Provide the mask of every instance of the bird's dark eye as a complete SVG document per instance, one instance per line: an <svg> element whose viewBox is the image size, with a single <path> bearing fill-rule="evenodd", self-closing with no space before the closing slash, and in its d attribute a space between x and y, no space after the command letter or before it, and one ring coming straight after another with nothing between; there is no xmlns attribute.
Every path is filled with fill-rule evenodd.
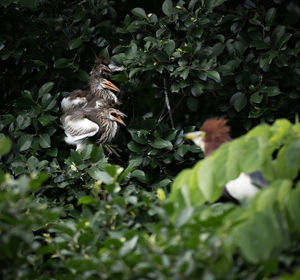
<svg viewBox="0 0 300 280"><path fill-rule="evenodd" d="M118 114L114 112L113 113L112 111L111 116L116 117L118 116Z"/></svg>

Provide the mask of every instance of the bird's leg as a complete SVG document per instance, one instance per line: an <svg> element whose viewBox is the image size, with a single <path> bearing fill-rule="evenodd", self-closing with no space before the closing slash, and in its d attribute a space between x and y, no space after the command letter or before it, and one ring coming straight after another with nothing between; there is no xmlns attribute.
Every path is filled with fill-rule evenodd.
<svg viewBox="0 0 300 280"><path fill-rule="evenodd" d="M109 144L104 144L103 146L105 150L110 154L108 155L114 154L118 157L120 157L120 154L116 151L117 145Z"/></svg>

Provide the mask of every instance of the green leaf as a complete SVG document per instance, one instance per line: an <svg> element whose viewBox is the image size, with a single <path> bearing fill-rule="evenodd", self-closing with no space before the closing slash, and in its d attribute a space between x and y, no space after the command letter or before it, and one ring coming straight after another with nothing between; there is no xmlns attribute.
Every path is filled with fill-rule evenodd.
<svg viewBox="0 0 300 280"><path fill-rule="evenodd" d="M253 40L252 42L251 40L250 46L253 47L254 47L258 50L269 49L270 47L270 45L262 40ZM265 54L264 57L265 59Z"/></svg>
<svg viewBox="0 0 300 280"><path fill-rule="evenodd" d="M52 90L52 89L54 85L54 83L52 82L48 82L46 83L39 89L38 96L39 98L43 96Z"/></svg>
<svg viewBox="0 0 300 280"><path fill-rule="evenodd" d="M213 170L213 166L214 162L212 157L210 157L205 159L197 170L198 185L201 191L207 200L209 201L213 198L214 190Z"/></svg>
<svg viewBox="0 0 300 280"><path fill-rule="evenodd" d="M193 96L197 97L201 95L202 94L204 89L204 85L200 83L196 82L192 88L191 91Z"/></svg>
<svg viewBox="0 0 300 280"><path fill-rule="evenodd" d="M151 146L156 149L162 149L167 148L165 149L171 150L173 147L172 143L170 141L162 139L163 138L157 138L151 143L150 144Z"/></svg>
<svg viewBox="0 0 300 280"><path fill-rule="evenodd" d="M84 196L79 199L77 204L80 205L89 205L94 204L98 202L96 198L91 196Z"/></svg>
<svg viewBox="0 0 300 280"><path fill-rule="evenodd" d="M149 178L147 174L145 174L145 172L141 170L135 170L131 173L131 177L133 177L137 178L140 182L144 183L148 183L149 182Z"/></svg>
<svg viewBox="0 0 300 280"><path fill-rule="evenodd" d="M48 114L42 114L38 119L40 123L44 126L46 126L53 120L53 116L52 116Z"/></svg>
<svg viewBox="0 0 300 280"><path fill-rule="evenodd" d="M112 177L106 172L100 170L96 167L93 167L88 170L88 173L93 179L98 180L106 184L112 184L113 182Z"/></svg>
<svg viewBox="0 0 300 280"><path fill-rule="evenodd" d="M33 137L33 135L25 134L26 135L22 135L18 140L17 145L18 147L20 152L24 151L30 148L31 146L32 141Z"/></svg>
<svg viewBox="0 0 300 280"><path fill-rule="evenodd" d="M143 157L141 156L136 156L134 157L129 160L129 164L128 166L132 167L136 167L140 165L141 165L141 164L143 161Z"/></svg>
<svg viewBox="0 0 300 280"><path fill-rule="evenodd" d="M250 97L250 101L256 103L261 103L261 102L263 99L263 95L258 92L253 93Z"/></svg>
<svg viewBox="0 0 300 280"><path fill-rule="evenodd" d="M147 144L147 136L149 133L149 131L145 130L142 129L142 130L129 129L129 131L133 140L138 143L141 144Z"/></svg>
<svg viewBox="0 0 300 280"><path fill-rule="evenodd" d="M206 72L208 78L209 77L211 79L215 80L216 82L220 82L221 80L220 75L217 71L211 70L210 70Z"/></svg>
<svg viewBox="0 0 300 280"><path fill-rule="evenodd" d="M288 167L293 168L300 169L300 140L296 140L289 144L286 151L286 163Z"/></svg>
<svg viewBox="0 0 300 280"><path fill-rule="evenodd" d="M5 155L10 152L12 144L11 140L9 139L11 138L5 137L1 137L0 140L0 156Z"/></svg>
<svg viewBox="0 0 300 280"><path fill-rule="evenodd" d="M127 145L128 149L133 152L140 153L146 150L147 148L147 147L140 145L133 141L130 141Z"/></svg>
<svg viewBox="0 0 300 280"><path fill-rule="evenodd" d="M181 76L185 81L187 78L189 74L190 70L190 69L186 69L180 74L180 78Z"/></svg>
<svg viewBox="0 0 300 280"><path fill-rule="evenodd" d="M232 96L230 100L230 104L233 105L233 106L237 112L239 112L245 107L247 103L247 99L245 95L246 94L240 93L242 92L237 92Z"/></svg>
<svg viewBox="0 0 300 280"><path fill-rule="evenodd" d="M80 153L78 152L80 151L71 150L71 157L72 161L76 164L74 165L78 165L76 166L80 165L82 162L82 158Z"/></svg>
<svg viewBox="0 0 300 280"><path fill-rule="evenodd" d="M132 14L140 18L145 18L147 17L145 12L142 8L136 7L138 8L135 8L131 10Z"/></svg>
<svg viewBox="0 0 300 280"><path fill-rule="evenodd" d="M175 49L175 41L173 40L169 40L168 42L164 47L164 49L168 55L169 56L171 56L173 53Z"/></svg>
<svg viewBox="0 0 300 280"><path fill-rule="evenodd" d="M22 129L20 130L27 128L31 123L31 118L28 116L18 115L17 119L16 119L18 127L20 128L18 129Z"/></svg>
<svg viewBox="0 0 300 280"><path fill-rule="evenodd" d="M270 26L273 22L275 18L276 14L276 9L274 8L270 8L267 12L265 16L265 21L268 26Z"/></svg>
<svg viewBox="0 0 300 280"><path fill-rule="evenodd" d="M79 36L78 38L74 39L70 41L69 41L68 45L70 50L72 50L77 48L82 44L82 40Z"/></svg>
<svg viewBox="0 0 300 280"><path fill-rule="evenodd" d="M261 90L262 93L266 93L269 96L276 96L281 94L281 92L278 87L263 87Z"/></svg>
<svg viewBox="0 0 300 280"><path fill-rule="evenodd" d="M67 67L69 64L69 60L65 58L59 58L61 59L57 59L54 63L54 68L58 69L62 69Z"/></svg>
<svg viewBox="0 0 300 280"><path fill-rule="evenodd" d="M81 69L79 69L77 73L77 76L80 80L84 82L88 82L89 78L89 74L85 71Z"/></svg>
<svg viewBox="0 0 300 280"><path fill-rule="evenodd" d="M195 210L191 207L187 207L183 209L179 214L176 219L175 223L176 227L180 227L185 224L186 224L189 219L191 218L194 211Z"/></svg>
<svg viewBox="0 0 300 280"><path fill-rule="evenodd" d="M82 272L83 273L87 271L96 271L98 268L98 264L94 263L95 262L91 259L87 259L82 257L78 257L76 258L68 258L68 260L66 262L66 267L78 272Z"/></svg>
<svg viewBox="0 0 300 280"><path fill-rule="evenodd" d="M134 237L124 243L122 247L121 247L119 251L119 255L122 257L124 257L130 253L135 247L137 243L139 238L138 235L135 235Z"/></svg>
<svg viewBox="0 0 300 280"><path fill-rule="evenodd" d="M92 153L91 151L91 155L90 157L92 162L95 163L105 158L104 155L103 149L102 145L98 145L100 146L93 146Z"/></svg>
<svg viewBox="0 0 300 280"><path fill-rule="evenodd" d="M143 70L144 69L140 67L138 68L133 68L130 72L128 76L130 80L135 74L136 73Z"/></svg>
<svg viewBox="0 0 300 280"><path fill-rule="evenodd" d="M47 134L42 134L41 136L40 134L39 143L42 148L49 148L51 147L51 143L50 136Z"/></svg>
<svg viewBox="0 0 300 280"><path fill-rule="evenodd" d="M273 49L280 49L283 45L285 43L292 37L292 34L286 32L286 30L285 26L277 26L273 31L271 35L271 45Z"/></svg>
<svg viewBox="0 0 300 280"><path fill-rule="evenodd" d="M165 15L170 16L173 12L173 8L172 1L170 0L165 0L162 6L162 10Z"/></svg>

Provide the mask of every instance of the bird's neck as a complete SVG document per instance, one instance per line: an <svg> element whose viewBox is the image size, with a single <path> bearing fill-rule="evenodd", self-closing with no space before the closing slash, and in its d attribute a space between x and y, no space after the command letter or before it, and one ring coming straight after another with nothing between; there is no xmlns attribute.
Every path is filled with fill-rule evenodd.
<svg viewBox="0 0 300 280"><path fill-rule="evenodd" d="M117 122L103 117L102 114L99 113L97 116L98 122L97 120L98 125L102 128L102 132L98 142L101 143L106 142L110 142L114 137L117 132L118 128L118 126Z"/></svg>
<svg viewBox="0 0 300 280"><path fill-rule="evenodd" d="M102 87L98 79L97 79L93 77L91 77L89 81L89 85L92 92L94 92L98 90L99 90L100 86L102 90Z"/></svg>

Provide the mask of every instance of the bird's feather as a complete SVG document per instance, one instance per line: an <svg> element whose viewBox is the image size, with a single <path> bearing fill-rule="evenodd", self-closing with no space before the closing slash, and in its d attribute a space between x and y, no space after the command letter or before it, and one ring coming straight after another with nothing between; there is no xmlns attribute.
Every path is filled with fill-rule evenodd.
<svg viewBox="0 0 300 280"><path fill-rule="evenodd" d="M66 116L63 116L62 121L64 129L66 134L74 138L75 139L80 139L93 136L94 135L99 131L99 127L98 124L88 119L84 113L85 112L81 112L77 113L75 112L72 114L70 114Z"/></svg>
<svg viewBox="0 0 300 280"><path fill-rule="evenodd" d="M227 183L225 187L230 195L237 200L240 201L244 199L249 199L253 197L259 190L259 189L254 183L249 175L242 172L239 177Z"/></svg>

